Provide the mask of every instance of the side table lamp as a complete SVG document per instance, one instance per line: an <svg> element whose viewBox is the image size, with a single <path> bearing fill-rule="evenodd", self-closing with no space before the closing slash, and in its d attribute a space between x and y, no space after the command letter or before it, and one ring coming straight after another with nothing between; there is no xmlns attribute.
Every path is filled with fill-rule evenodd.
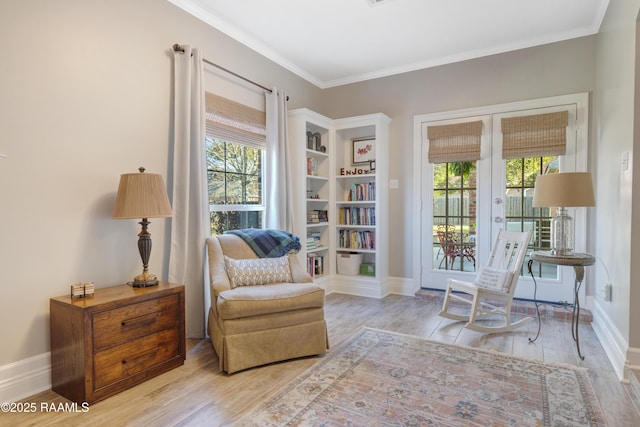
<svg viewBox="0 0 640 427"><path fill-rule="evenodd" d="M540 251L530 253L531 259L538 262L561 266L572 266L575 274L574 289L574 300L572 316L572 335L580 359L585 359L581 352L579 340L579 329L580 307L579 292L584 276L584 267L595 264L595 258L590 254L574 252L574 225L573 220L566 211L566 207L586 207L595 206L595 201L591 174L586 172L575 172L571 173L556 173L537 176L532 207L557 207L558 211L551 221L551 234L550 251ZM538 334L529 342L534 342L540 334L540 319L538 325Z"/></svg>
<svg viewBox="0 0 640 427"><path fill-rule="evenodd" d="M566 207L590 207L595 206L595 201L591 173L587 172L568 172L539 175L536 180L532 207L553 207L558 208L556 214L551 220L551 253L555 255L572 255L574 247L574 227L573 218L567 214Z"/></svg>
<svg viewBox="0 0 640 427"><path fill-rule="evenodd" d="M148 272L148 265L152 246L151 235L147 230L150 223L147 218L166 217L172 217L172 212L166 189L161 174L144 173L145 168L139 167L139 173L121 174L113 215L113 219L143 219L138 223L142 226L142 230L138 235L138 247L143 266L143 272L135 277L131 285L135 287L145 287L159 284L157 276Z"/></svg>

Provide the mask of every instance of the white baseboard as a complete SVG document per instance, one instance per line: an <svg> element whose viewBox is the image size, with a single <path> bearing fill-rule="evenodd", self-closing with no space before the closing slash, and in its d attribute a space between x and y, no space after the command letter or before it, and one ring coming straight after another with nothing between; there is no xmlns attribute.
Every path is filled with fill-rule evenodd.
<svg viewBox="0 0 640 427"><path fill-rule="evenodd" d="M419 289L414 283L413 279L389 277L386 281L380 282L361 276L336 276L323 277L321 281L316 282L324 287L327 294L334 293L338 293L375 298L383 298L389 294L409 296L414 296Z"/></svg>
<svg viewBox="0 0 640 427"><path fill-rule="evenodd" d="M46 353L5 365L0 366L0 402L15 402L51 388L51 375L50 352Z"/></svg>
<svg viewBox="0 0 640 427"><path fill-rule="evenodd" d="M627 351L627 355L625 367L625 379L629 379L630 375L630 371L634 371L637 377L640 375L640 348L633 348L629 347Z"/></svg>
<svg viewBox="0 0 640 427"><path fill-rule="evenodd" d="M413 279L394 277L389 277L389 288L391 294L407 296L415 296L420 288Z"/></svg>
<svg viewBox="0 0 640 427"><path fill-rule="evenodd" d="M626 341L615 326L607 314L602 308L599 301L595 299L592 309L593 316L592 327L618 377L622 381L628 381L627 360L628 345ZM640 360L638 360L638 366L640 366Z"/></svg>
<svg viewBox="0 0 640 427"><path fill-rule="evenodd" d="M334 275L331 280L331 292L374 298L383 298L389 294L389 284L387 280L379 281L371 278L360 276L354 276Z"/></svg>

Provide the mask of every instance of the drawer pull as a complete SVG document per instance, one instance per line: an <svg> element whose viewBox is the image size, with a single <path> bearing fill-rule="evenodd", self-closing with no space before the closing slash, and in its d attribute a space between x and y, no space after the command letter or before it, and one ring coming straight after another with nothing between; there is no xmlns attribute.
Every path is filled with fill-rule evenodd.
<svg viewBox="0 0 640 427"><path fill-rule="evenodd" d="M132 356L128 359L122 359L122 364L125 365L128 363L132 363L140 359L147 358L154 358L159 350L160 349L156 348L151 350Z"/></svg>
<svg viewBox="0 0 640 427"><path fill-rule="evenodd" d="M138 327L150 325L156 322L159 313L156 312L146 315L133 318L121 321L121 327Z"/></svg>

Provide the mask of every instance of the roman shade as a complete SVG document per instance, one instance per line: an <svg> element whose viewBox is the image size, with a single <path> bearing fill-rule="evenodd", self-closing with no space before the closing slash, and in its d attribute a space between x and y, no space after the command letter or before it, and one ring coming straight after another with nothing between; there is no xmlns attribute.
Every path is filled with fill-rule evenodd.
<svg viewBox="0 0 640 427"><path fill-rule="evenodd" d="M207 134L226 141L238 143L262 149L266 148L266 117L264 112L233 101L207 92L205 93L206 113L206 130Z"/></svg>
<svg viewBox="0 0 640 427"><path fill-rule="evenodd" d="M559 112L506 118L501 119L501 127L503 136L502 153L502 159L550 156L564 155L566 151L566 128L568 124L568 110Z"/></svg>
<svg viewBox="0 0 640 427"><path fill-rule="evenodd" d="M467 122L445 125L427 126L427 137L429 140L428 161L431 163L440 163L480 160L480 152L482 129L482 121Z"/></svg>

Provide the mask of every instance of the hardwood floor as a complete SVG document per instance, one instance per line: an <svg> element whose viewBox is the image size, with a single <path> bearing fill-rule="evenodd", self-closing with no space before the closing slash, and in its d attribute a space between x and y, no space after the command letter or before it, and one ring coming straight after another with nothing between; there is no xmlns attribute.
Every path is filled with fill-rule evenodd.
<svg viewBox="0 0 640 427"><path fill-rule="evenodd" d="M87 412L43 412L40 404L53 409L70 402L50 390L23 400L28 403L35 403L39 411L28 414L0 413L0 425L23 426L78 426L82 425L105 426L207 426L230 425L241 416L313 364L318 358L306 358L243 371L229 376L219 371L216 357L209 340L188 340L188 351L185 365L89 407ZM570 364L587 368L609 426L614 427L640 426L640 417L629 394L629 386L619 382L589 324L580 324L581 347L585 360L579 360L571 334L570 321L543 318L541 337L534 344L528 343L528 337L536 335L537 323L533 321L523 328L510 333L487 335L463 329L461 324L437 316L440 305L411 297L389 296L381 300L338 294L327 295L325 309L331 345L335 347L362 326L366 326L475 347L494 350L520 356Z"/></svg>

